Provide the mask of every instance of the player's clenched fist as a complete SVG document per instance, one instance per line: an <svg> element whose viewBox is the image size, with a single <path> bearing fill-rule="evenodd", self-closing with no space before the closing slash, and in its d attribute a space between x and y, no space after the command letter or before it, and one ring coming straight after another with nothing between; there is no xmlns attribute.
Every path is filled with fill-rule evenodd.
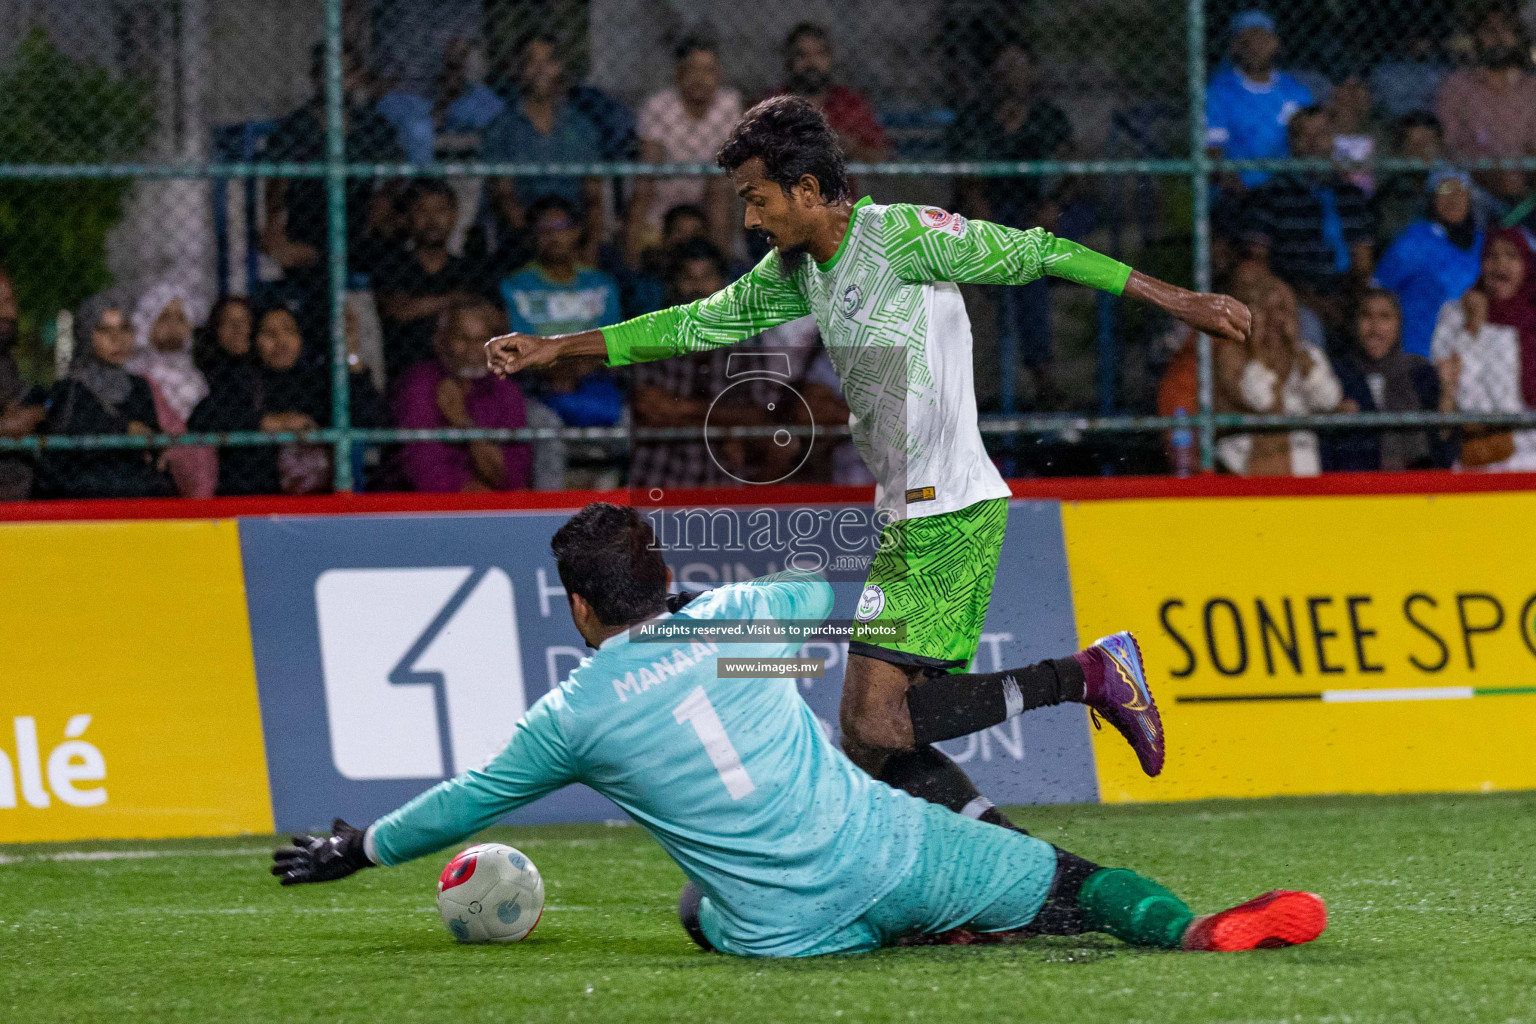
<svg viewBox="0 0 1536 1024"><path fill-rule="evenodd" d="M1227 295L1195 292L1170 284L1133 270L1126 281L1123 292L1124 296L1147 302L1167 312L1202 333L1239 343L1245 343L1252 331L1252 314L1245 304Z"/></svg>
<svg viewBox="0 0 1536 1024"><path fill-rule="evenodd" d="M1240 343L1247 342L1252 326L1252 314L1245 304L1227 295L1207 293L1192 293L1184 310L1180 311L1180 318L1199 331L1217 337Z"/></svg>
<svg viewBox="0 0 1536 1024"><path fill-rule="evenodd" d="M514 333L493 338L485 344L489 370L502 377L527 369L547 366L562 358L585 356L607 357L608 353L604 336L601 330L590 330L583 332L545 337L519 333Z"/></svg>
<svg viewBox="0 0 1536 1024"><path fill-rule="evenodd" d="M526 369L546 366L556 361L562 353L563 347L561 339L518 333L493 337L485 345L489 369L496 374L504 377Z"/></svg>

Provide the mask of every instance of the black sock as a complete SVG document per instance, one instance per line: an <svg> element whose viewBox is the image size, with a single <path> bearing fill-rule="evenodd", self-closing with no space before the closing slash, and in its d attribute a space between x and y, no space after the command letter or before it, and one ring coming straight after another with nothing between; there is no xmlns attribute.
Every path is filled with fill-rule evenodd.
<svg viewBox="0 0 1536 1024"><path fill-rule="evenodd" d="M1022 832L986 798L982 796L971 781L953 760L932 746L924 746L912 751L893 754L888 758L878 778L883 782L917 797L983 821Z"/></svg>
<svg viewBox="0 0 1536 1024"><path fill-rule="evenodd" d="M1027 830L1015 823L994 806L989 806L977 817L980 821L1018 832L1025 835L1030 835Z"/></svg>
<svg viewBox="0 0 1536 1024"><path fill-rule="evenodd" d="M933 676L907 690L907 704L917 746L960 737L1000 723L1026 710L1084 699L1086 684L1082 668L1073 657L1044 661L1027 667L991 673L952 673Z"/></svg>
<svg viewBox="0 0 1536 1024"><path fill-rule="evenodd" d="M1046 935L1076 935L1085 931L1085 923L1079 897L1083 884L1091 875L1099 870L1101 866L1056 847L1057 865L1051 888L1041 909L1028 928L1031 933Z"/></svg>
<svg viewBox="0 0 1536 1024"><path fill-rule="evenodd" d="M685 931L694 942L704 950L712 952L716 951L703 932L699 922L699 912L702 893L690 879L681 891L678 906L678 913L680 922Z"/></svg>

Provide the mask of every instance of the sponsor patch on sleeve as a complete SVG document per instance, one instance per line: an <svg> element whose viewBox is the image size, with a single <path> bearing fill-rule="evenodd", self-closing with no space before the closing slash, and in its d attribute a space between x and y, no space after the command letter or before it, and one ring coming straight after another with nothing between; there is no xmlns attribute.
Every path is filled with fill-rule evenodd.
<svg viewBox="0 0 1536 1024"><path fill-rule="evenodd" d="M968 230L968 219L959 214L950 212L932 206L919 207L918 215L920 223L927 228L945 232L963 238Z"/></svg>

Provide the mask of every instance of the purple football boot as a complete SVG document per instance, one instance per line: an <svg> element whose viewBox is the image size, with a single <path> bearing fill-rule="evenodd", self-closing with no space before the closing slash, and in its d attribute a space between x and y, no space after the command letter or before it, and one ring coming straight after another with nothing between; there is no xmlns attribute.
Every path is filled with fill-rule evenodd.
<svg viewBox="0 0 1536 1024"><path fill-rule="evenodd" d="M1085 678L1084 704L1088 706L1097 728L1101 716L1118 730L1134 750L1144 772L1149 776L1157 776L1163 768L1165 753L1165 738L1159 713L1147 683L1138 643L1129 631L1123 631L1099 639L1087 648L1073 655L1083 669Z"/></svg>

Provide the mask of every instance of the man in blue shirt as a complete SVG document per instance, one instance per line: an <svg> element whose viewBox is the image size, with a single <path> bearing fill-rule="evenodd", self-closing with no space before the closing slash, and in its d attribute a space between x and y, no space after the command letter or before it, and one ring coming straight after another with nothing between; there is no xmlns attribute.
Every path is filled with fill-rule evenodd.
<svg viewBox="0 0 1536 1024"><path fill-rule="evenodd" d="M870 950L912 937L953 931L1068 934L1101 930L1132 943L1170 948L1229 950L1311 941L1326 926L1323 903L1310 893L1275 892L1209 917L1198 918L1170 891L1126 869L1106 869L1022 833L986 824L896 790L868 776L832 746L790 678L732 674L721 656L759 661L796 656L801 639L735 640L732 624L822 623L833 608L832 589L820 576L791 572L669 600L670 573L648 523L633 509L595 502L557 530L551 544L575 626L595 652L529 710L504 750L483 767L440 784L362 831L336 820L331 838L304 836L276 854L273 872L286 884L333 880L370 866L400 864L458 842L531 800L580 781L617 803L651 834L690 879L681 907L685 927L703 947L744 956L787 957Z"/></svg>
<svg viewBox="0 0 1536 1024"><path fill-rule="evenodd" d="M441 72L433 86L417 91L399 83L380 99L374 109L394 125L399 135L399 144L412 163L430 163L435 157L440 134L455 137L470 136L475 142L471 152L479 152L478 136L506 107L505 102L470 72L471 43L466 38L449 39L444 49Z"/></svg>
<svg viewBox="0 0 1536 1024"><path fill-rule="evenodd" d="M1210 81L1207 92L1207 144L1213 155L1236 159L1261 159L1282 158L1288 155L1287 126L1293 114L1313 104L1312 92L1298 80L1275 67L1280 45L1273 18L1263 11L1249 10L1234 17L1232 24L1231 63L1224 65ZM1252 189L1268 177L1263 171L1244 171L1240 176L1242 187Z"/></svg>
<svg viewBox="0 0 1536 1024"><path fill-rule="evenodd" d="M597 162L603 158L602 133L598 125L568 100L564 84L564 62L554 40L539 35L524 43L520 52L517 95L485 128L482 149L485 160L545 164ZM498 213L512 230L526 228L528 203L546 195L558 195L581 211L588 244L588 262L595 260L596 247L603 234L602 180L598 177L542 176L498 179L490 184L489 193Z"/></svg>
<svg viewBox="0 0 1536 1024"><path fill-rule="evenodd" d="M581 228L572 203L558 196L544 196L529 208L529 223L534 235L535 259L499 284L499 290L505 302L512 330L544 336L593 329L618 323L621 317L617 284L611 276L580 261Z"/></svg>
<svg viewBox="0 0 1536 1024"><path fill-rule="evenodd" d="M501 281L498 289L507 310L509 323L513 331L546 336L594 329L619 323L622 318L618 284L609 274L579 262L582 231L570 202L557 195L542 197L530 207L528 217L534 234L535 258L521 270ZM623 396L610 373L595 360L547 370L536 380L537 396L569 426L611 426L618 422L623 412Z"/></svg>

